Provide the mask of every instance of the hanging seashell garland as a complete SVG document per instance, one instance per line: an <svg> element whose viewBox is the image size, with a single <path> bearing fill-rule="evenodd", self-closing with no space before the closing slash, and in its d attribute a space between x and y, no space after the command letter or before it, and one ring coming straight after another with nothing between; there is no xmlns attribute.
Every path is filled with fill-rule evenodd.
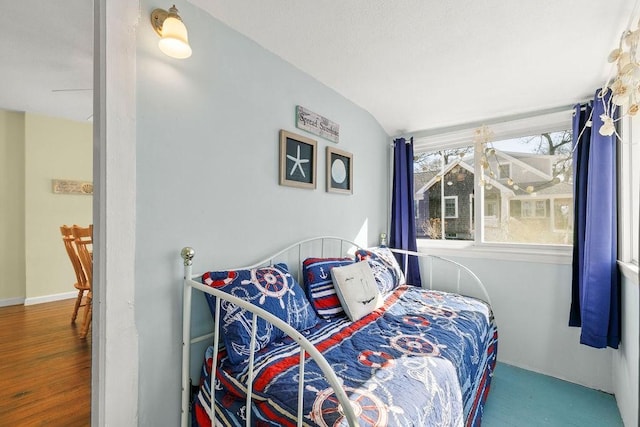
<svg viewBox="0 0 640 427"><path fill-rule="evenodd" d="M618 135L615 128L615 122L626 116L635 116L640 110L640 63L638 59L637 51L640 40L640 21L636 29L627 29L621 35L618 47L611 51L608 57L608 62L612 64L612 69L610 75L599 96L604 104L604 113L600 117L602 124L597 131L604 136ZM610 92L611 96L606 100L606 95Z"/></svg>
<svg viewBox="0 0 640 427"><path fill-rule="evenodd" d="M480 178L479 185L486 190L491 190L495 186L490 182L495 182L497 178L504 179L501 171L501 177L492 169L492 164L496 165L499 170L502 166L497 152L492 143L494 137L494 133L486 124L474 130L474 142L480 144L482 148L482 154L480 160L481 173ZM528 185L524 187L515 182L511 176L508 176L505 181L506 185L515 191L521 190L533 196L536 194L536 188L532 185ZM542 185L545 187L549 184L558 184L565 180L561 174L553 177L551 181ZM512 172L509 168L509 174Z"/></svg>

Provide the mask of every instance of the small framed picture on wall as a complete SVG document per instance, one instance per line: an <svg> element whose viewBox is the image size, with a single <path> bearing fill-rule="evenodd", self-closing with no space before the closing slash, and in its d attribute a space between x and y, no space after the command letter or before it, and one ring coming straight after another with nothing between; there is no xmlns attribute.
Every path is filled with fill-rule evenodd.
<svg viewBox="0 0 640 427"><path fill-rule="evenodd" d="M281 185L301 188L316 189L317 142L315 140L280 129L280 175L279 184Z"/></svg>
<svg viewBox="0 0 640 427"><path fill-rule="evenodd" d="M327 192L347 194L353 194L353 154L328 146L326 147L326 168Z"/></svg>

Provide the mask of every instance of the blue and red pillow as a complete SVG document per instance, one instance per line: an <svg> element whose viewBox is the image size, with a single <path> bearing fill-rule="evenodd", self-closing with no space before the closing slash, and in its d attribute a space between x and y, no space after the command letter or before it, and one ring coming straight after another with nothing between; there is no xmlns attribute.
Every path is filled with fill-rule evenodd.
<svg viewBox="0 0 640 427"><path fill-rule="evenodd" d="M331 274L331 269L335 267L339 267L355 263L352 258L308 258L303 261L303 268L304 286L306 294L313 308L320 317L327 319L344 315L344 310L336 293Z"/></svg>
<svg viewBox="0 0 640 427"><path fill-rule="evenodd" d="M202 283L242 299L260 307L284 321L299 331L304 331L316 325L319 319L307 300L301 287L289 272L286 264L280 263L272 266L250 269L252 270L214 271L203 274ZM229 359L234 365L248 360L250 350L252 313L232 303L222 302L220 306L220 329ZM282 331L263 319L257 318L256 351L286 336ZM205 293L212 315L215 313L215 297Z"/></svg>

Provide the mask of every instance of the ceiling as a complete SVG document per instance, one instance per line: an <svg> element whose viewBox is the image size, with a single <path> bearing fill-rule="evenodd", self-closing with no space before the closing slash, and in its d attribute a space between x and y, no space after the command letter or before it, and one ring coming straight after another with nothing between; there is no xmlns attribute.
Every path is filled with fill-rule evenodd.
<svg viewBox="0 0 640 427"><path fill-rule="evenodd" d="M92 116L92 99L93 49L93 2L89 0L67 0L63 2L34 0L2 1L2 24L0 28L0 50L2 57L0 64L0 109L35 113L81 121L85 121Z"/></svg>
<svg viewBox="0 0 640 427"><path fill-rule="evenodd" d="M451 1L421 0L384 1L380 0L189 0L194 4L370 112L390 135L457 125L564 106L586 99L603 83L609 70L605 58L616 45L634 10L634 1L506 0ZM0 64L0 108L44 114L84 121L91 117L92 81L92 2L87 0L65 0L65 8L57 2L21 0L3 3L3 15L8 17L0 28L0 50L5 58ZM185 24L189 27L189 14L182 13ZM198 37L192 30L189 38Z"/></svg>

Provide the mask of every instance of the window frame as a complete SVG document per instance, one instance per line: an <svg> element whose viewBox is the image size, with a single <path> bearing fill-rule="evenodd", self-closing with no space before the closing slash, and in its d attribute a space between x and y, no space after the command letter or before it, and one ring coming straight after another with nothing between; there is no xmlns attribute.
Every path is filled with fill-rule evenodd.
<svg viewBox="0 0 640 427"><path fill-rule="evenodd" d="M493 141L508 139L539 133L561 131L571 128L573 108L568 107L544 111L534 114L512 116L491 122L477 123L414 133L414 152L434 151L469 146L474 146L474 170L481 170L481 144L474 142L475 130L482 125L488 125L493 133ZM472 215L474 239L464 241L440 239L429 239L419 238L417 244L419 249L445 256L466 256L486 259L530 261L557 264L572 264L572 245L488 242L484 242L484 228L476 225L484 223L484 187L480 185L480 174L474 173L475 196L473 201L482 200L480 204L474 203L475 208Z"/></svg>
<svg viewBox="0 0 640 427"><path fill-rule="evenodd" d="M443 217L446 219L456 219L459 217L458 208L458 197L457 195L453 195L451 196L444 196L443 199L444 213ZM447 213L447 200L453 200L454 202L454 210L455 212L453 216L449 216L445 213Z"/></svg>
<svg viewBox="0 0 640 427"><path fill-rule="evenodd" d="M622 119L620 128L621 138L618 142L618 178L619 190L618 194L619 248L619 261L634 269L637 277L638 265L639 240L638 207L640 200L640 174L638 170L634 170L633 164L637 165L640 161L640 118L627 116Z"/></svg>

